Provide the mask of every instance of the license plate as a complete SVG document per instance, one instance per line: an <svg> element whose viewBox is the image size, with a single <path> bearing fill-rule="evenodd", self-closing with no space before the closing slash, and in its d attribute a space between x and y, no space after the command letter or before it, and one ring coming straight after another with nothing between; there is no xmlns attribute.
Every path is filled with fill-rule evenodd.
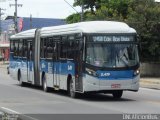
<svg viewBox="0 0 160 120"><path fill-rule="evenodd" d="M121 88L121 84L113 84L112 83L111 88Z"/></svg>

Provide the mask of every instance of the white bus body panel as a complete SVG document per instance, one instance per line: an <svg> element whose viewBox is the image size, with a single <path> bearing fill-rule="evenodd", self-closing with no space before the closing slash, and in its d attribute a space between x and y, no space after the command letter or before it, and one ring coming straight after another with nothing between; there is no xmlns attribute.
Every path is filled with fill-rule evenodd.
<svg viewBox="0 0 160 120"><path fill-rule="evenodd" d="M137 91L139 88L139 83L140 75L136 76L134 79L116 80L100 80L96 78L89 75L85 75L87 76L83 78L84 84L83 83L84 89L85 92L94 91L112 90L130 90ZM114 88L110 87L113 85L111 84L120 84L121 87L119 88Z"/></svg>

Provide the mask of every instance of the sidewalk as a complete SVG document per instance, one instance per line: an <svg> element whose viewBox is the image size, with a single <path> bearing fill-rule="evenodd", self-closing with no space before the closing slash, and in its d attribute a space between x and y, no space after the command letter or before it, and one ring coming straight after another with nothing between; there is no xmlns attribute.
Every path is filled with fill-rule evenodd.
<svg viewBox="0 0 160 120"><path fill-rule="evenodd" d="M0 68L7 68L8 64L9 66L9 61L4 61L6 62L0 61Z"/></svg>
<svg viewBox="0 0 160 120"><path fill-rule="evenodd" d="M158 78L159 77L155 78L143 77L140 79L140 87L149 88L153 89L157 89L160 90L160 77Z"/></svg>
<svg viewBox="0 0 160 120"><path fill-rule="evenodd" d="M1 65L5 64L9 64L9 61L0 61L0 65L3 64Z"/></svg>

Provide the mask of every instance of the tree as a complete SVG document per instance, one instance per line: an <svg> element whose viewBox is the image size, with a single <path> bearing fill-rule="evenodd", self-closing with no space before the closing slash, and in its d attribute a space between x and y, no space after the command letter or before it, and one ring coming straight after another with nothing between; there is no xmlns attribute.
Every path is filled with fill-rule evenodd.
<svg viewBox="0 0 160 120"><path fill-rule="evenodd" d="M160 60L160 51L159 53L160 47L160 42L159 27L158 27L160 24L160 5L154 2L154 0L133 0L131 6L131 10L129 14L128 13L128 18L127 20L128 24L137 30L137 31L140 36L142 44L142 59L150 59L156 61Z"/></svg>
<svg viewBox="0 0 160 120"><path fill-rule="evenodd" d="M160 61L160 4L156 3L155 0L83 0L83 5L84 3L85 9L84 20L107 20L122 21L127 23L132 27L136 29L139 36L140 36L142 44L142 59L150 59L150 58L155 61ZM80 16L79 18L73 15L72 15L67 18L67 22L70 23L80 21ZM82 0L77 1L73 4L76 6L81 6L82 4Z"/></svg>
<svg viewBox="0 0 160 120"><path fill-rule="evenodd" d="M80 22L80 14L76 13L77 14L73 14L67 17L66 20L66 21L68 24L73 23Z"/></svg>
<svg viewBox="0 0 160 120"><path fill-rule="evenodd" d="M129 6L130 0L76 0L74 4L74 6L80 6L82 5L82 1L83 1L85 12L85 20L125 20L127 17L127 15L129 11ZM74 20L70 20L73 21L74 23ZM68 17L67 20L68 22Z"/></svg>
<svg viewBox="0 0 160 120"><path fill-rule="evenodd" d="M75 0L74 5L75 6L82 6L83 3L85 11L86 9L90 9L92 14L94 14L95 11L94 8L98 9L99 7L100 0Z"/></svg>

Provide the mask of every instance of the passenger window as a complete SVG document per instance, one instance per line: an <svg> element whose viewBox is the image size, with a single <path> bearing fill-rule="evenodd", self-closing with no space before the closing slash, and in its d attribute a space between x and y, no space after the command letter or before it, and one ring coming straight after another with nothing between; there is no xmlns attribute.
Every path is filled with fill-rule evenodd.
<svg viewBox="0 0 160 120"><path fill-rule="evenodd" d="M10 41L10 52L14 52L14 49L15 45L14 41Z"/></svg>
<svg viewBox="0 0 160 120"><path fill-rule="evenodd" d="M27 41L25 39L23 42L23 57L26 57L27 59Z"/></svg>
<svg viewBox="0 0 160 120"><path fill-rule="evenodd" d="M44 51L43 49L44 52L44 56L43 54L44 58L47 58L47 40L46 39L42 39L45 41L43 41L44 45L43 47Z"/></svg>
<svg viewBox="0 0 160 120"><path fill-rule="evenodd" d="M19 53L18 48L18 41L15 41L14 52L14 57L17 57L18 55L18 51Z"/></svg>
<svg viewBox="0 0 160 120"><path fill-rule="evenodd" d="M53 39L52 38L48 38L47 41L48 45L47 43L47 58L52 59L53 57Z"/></svg>
<svg viewBox="0 0 160 120"><path fill-rule="evenodd" d="M45 39L41 38L40 47L40 57L43 58L44 58L44 40Z"/></svg>
<svg viewBox="0 0 160 120"><path fill-rule="evenodd" d="M19 42L19 56L22 57L23 53L23 41L21 39Z"/></svg>

